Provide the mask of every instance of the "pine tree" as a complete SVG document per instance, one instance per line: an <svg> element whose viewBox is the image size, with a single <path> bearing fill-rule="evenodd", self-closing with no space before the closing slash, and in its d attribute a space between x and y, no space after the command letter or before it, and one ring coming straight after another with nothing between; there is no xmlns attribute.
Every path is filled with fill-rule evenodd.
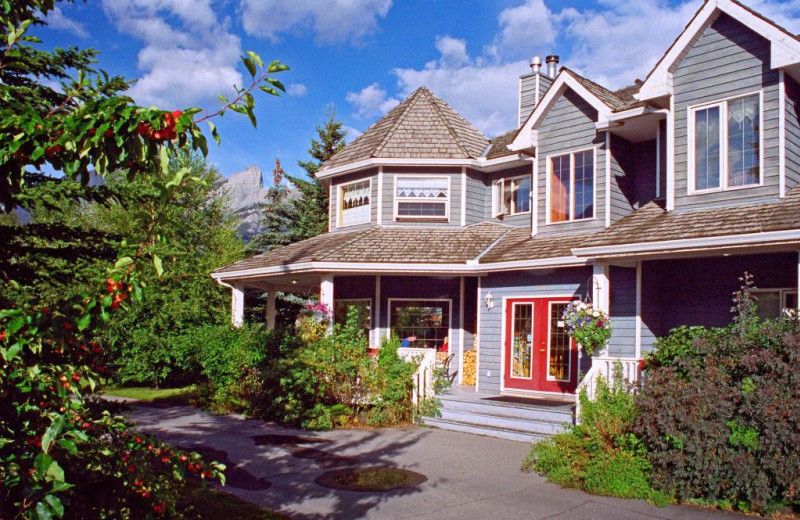
<svg viewBox="0 0 800 520"><path fill-rule="evenodd" d="M308 179L292 176L285 174L286 179L298 189L299 195L295 198L288 197L288 187L275 182L269 191L264 209L264 216L261 222L263 230L251 243L251 248L258 251L265 251L319 235L327 231L328 225L328 190L315 175L324 162L332 157L345 146L346 131L341 122L335 119L335 113L331 111L323 125L315 127L319 139L312 139L308 150L311 160L297 162L307 172Z"/></svg>

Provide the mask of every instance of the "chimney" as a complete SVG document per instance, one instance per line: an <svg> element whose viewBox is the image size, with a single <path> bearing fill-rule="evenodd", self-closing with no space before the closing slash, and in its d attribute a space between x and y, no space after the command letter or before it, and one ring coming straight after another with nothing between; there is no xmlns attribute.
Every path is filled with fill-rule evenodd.
<svg viewBox="0 0 800 520"><path fill-rule="evenodd" d="M538 74L541 68L541 60L540 56L537 55L532 57L530 63L530 68L532 69L532 73L537 74Z"/></svg>
<svg viewBox="0 0 800 520"><path fill-rule="evenodd" d="M559 55L550 55L546 57L547 75L552 79L556 77L559 60Z"/></svg>

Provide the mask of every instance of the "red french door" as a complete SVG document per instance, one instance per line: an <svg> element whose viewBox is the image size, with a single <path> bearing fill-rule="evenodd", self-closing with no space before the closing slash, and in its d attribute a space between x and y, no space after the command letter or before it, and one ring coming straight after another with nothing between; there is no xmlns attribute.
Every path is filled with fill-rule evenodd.
<svg viewBox="0 0 800 520"><path fill-rule="evenodd" d="M506 300L504 388L509 389L542 391L564 393L574 393L577 383L577 348L567 333L563 320L563 311L570 300L563 298L521 298Z"/></svg>

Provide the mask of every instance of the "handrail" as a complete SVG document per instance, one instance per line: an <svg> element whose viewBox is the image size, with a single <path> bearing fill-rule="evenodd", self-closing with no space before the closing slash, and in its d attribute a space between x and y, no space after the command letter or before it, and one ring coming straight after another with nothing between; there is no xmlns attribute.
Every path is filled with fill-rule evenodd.
<svg viewBox="0 0 800 520"><path fill-rule="evenodd" d="M598 381L602 378L610 385L613 385L615 380L615 368L619 363L622 373L622 378L626 385L632 388L637 384L641 376L640 363L640 359L636 358L627 358L602 355L592 358L592 366L579 383L576 389L576 405L575 418L576 424L579 422L581 409L580 396L582 391L586 391L587 397L591 400L595 400Z"/></svg>
<svg viewBox="0 0 800 520"><path fill-rule="evenodd" d="M429 348L412 348L404 347L397 350L399 357L405 361L418 363L417 369L412 376L414 383L414 388L412 396L412 402L415 407L429 397L433 397L434 391L434 379L436 360L436 353L435 349Z"/></svg>

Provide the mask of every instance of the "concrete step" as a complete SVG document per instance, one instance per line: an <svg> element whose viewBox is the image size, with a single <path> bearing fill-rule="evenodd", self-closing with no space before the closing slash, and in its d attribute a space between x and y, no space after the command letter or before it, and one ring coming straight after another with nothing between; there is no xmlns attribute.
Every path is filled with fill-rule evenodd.
<svg viewBox="0 0 800 520"><path fill-rule="evenodd" d="M571 417L563 421L559 422L539 419L519 418L482 413L465 412L446 408L441 409L441 419L453 422L458 422L478 426L484 426L499 429L527 432L534 434L550 435L564 431L567 422L571 421Z"/></svg>
<svg viewBox="0 0 800 520"><path fill-rule="evenodd" d="M532 443L548 436L534 433L493 427L452 421L441 418L434 418L426 417L424 420L424 425L446 430L492 437L521 442Z"/></svg>
<svg viewBox="0 0 800 520"><path fill-rule="evenodd" d="M460 398L444 394L436 397L441 401L443 409L475 414L483 414L516 419L528 419L536 421L546 421L560 423L572 423L573 419L572 407L568 404L550 407L546 406L524 405L503 402Z"/></svg>

